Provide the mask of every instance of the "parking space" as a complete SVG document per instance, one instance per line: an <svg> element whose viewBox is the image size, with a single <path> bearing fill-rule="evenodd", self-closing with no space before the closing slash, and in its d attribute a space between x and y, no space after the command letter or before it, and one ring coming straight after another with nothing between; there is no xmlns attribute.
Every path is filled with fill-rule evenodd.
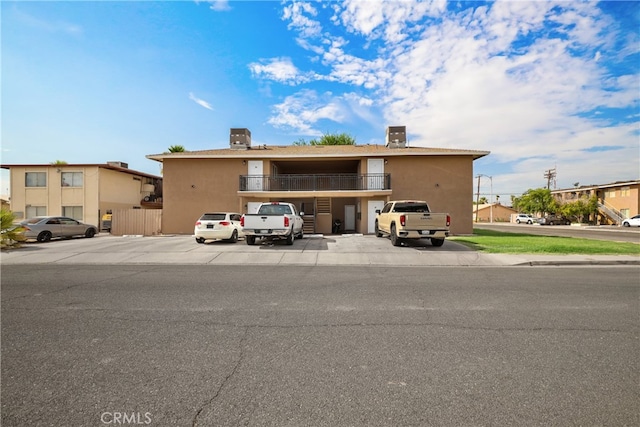
<svg viewBox="0 0 640 427"><path fill-rule="evenodd" d="M394 247L388 238L378 238L372 235L309 235L294 241L294 245L286 245L284 241L260 241L255 245L247 245L242 239L236 243L216 240L199 245L192 236L180 235L153 237L124 237L101 234L91 239L76 239L37 243L28 243L19 249L2 252L2 264L25 264L48 263L73 264L187 264L256 265L398 265L477 265L479 258L477 253L460 244L448 240L441 248L433 247L429 241L411 241L401 247ZM493 265L499 262L488 257L488 264Z"/></svg>

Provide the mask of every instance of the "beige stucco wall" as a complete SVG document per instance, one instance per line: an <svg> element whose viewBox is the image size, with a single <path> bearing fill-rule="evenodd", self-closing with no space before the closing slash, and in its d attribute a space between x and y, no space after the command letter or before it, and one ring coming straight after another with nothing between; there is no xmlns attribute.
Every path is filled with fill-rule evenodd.
<svg viewBox="0 0 640 427"><path fill-rule="evenodd" d="M83 206L83 222L99 226L101 215L111 209L140 207L140 201L142 197L142 186L148 179L139 175L92 166L57 165L43 166L11 167L11 191L12 211L26 215L26 206L46 206L46 215L62 215L62 206ZM83 187L62 187L61 172L83 172ZM46 187L25 187L25 172L45 172L47 177Z"/></svg>
<svg viewBox="0 0 640 427"><path fill-rule="evenodd" d="M83 206L83 222L98 225L98 176L97 167L51 166L42 166L16 167L11 168L11 199L13 212L25 214L27 206L46 206L46 215L62 215L62 206ZM61 181L61 173L62 172L83 172L83 187L63 187ZM46 172L46 187L25 187L25 176L26 172Z"/></svg>
<svg viewBox="0 0 640 427"><path fill-rule="evenodd" d="M99 205L100 215L104 215L108 210L141 208L140 203L143 197L142 185L147 182L147 178L115 170L101 168L99 171L100 175L99 198Z"/></svg>
<svg viewBox="0 0 640 427"><path fill-rule="evenodd" d="M455 234L470 234L473 229L472 215L469 206L473 199L473 165L471 156L443 155L439 156L412 156L402 157L390 156L386 158L385 173L390 173L392 193L368 197L365 193L344 193L345 200L334 198L336 208L332 213L344 221L344 203L360 202L360 217L356 221L357 232L372 233L367 226L367 201L372 200L413 199L427 200L434 211L450 213L452 220L451 232ZM188 234L193 232L194 223L201 214L208 211L233 211L246 212L246 203L276 200L289 201L279 195L273 197L267 192L260 196L245 197L239 194L239 176L247 174L247 167L240 158L218 159L194 159L166 158L163 165L164 185L163 220L162 229L165 234ZM271 170L270 162L264 158L263 173L268 176ZM358 173L366 173L367 161L365 156L361 161ZM291 199L302 199L306 195L292 194ZM320 221L319 228L331 230L324 222ZM327 195L308 193L310 197Z"/></svg>

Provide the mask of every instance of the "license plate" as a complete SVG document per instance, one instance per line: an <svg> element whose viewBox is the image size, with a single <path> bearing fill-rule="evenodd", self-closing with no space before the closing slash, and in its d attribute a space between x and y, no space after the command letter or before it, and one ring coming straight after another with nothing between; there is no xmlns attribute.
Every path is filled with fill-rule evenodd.
<svg viewBox="0 0 640 427"><path fill-rule="evenodd" d="M207 224L206 228L208 229L212 229L214 228L214 224Z"/></svg>

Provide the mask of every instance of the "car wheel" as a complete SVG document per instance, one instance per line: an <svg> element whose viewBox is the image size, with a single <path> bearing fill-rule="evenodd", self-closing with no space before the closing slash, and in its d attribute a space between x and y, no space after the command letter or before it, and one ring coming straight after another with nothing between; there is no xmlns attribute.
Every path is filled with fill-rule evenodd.
<svg viewBox="0 0 640 427"><path fill-rule="evenodd" d="M623 225L625 227L630 227L630 223L628 222L623 222L622 226Z"/></svg>
<svg viewBox="0 0 640 427"><path fill-rule="evenodd" d="M237 230L234 229L230 238L231 239L228 239L229 242L236 243L238 240L238 234Z"/></svg>
<svg viewBox="0 0 640 427"><path fill-rule="evenodd" d="M94 229L87 229L85 233L85 237L87 238L91 238L95 236L96 233Z"/></svg>
<svg viewBox="0 0 640 427"><path fill-rule="evenodd" d="M401 246L402 242L402 240L397 236L396 231L396 227L394 223L391 227L390 234L391 242L393 246Z"/></svg>
<svg viewBox="0 0 640 427"><path fill-rule="evenodd" d="M553 220L552 222L551 220L549 223L550 226L553 226L554 224Z"/></svg>
<svg viewBox="0 0 640 427"><path fill-rule="evenodd" d="M254 245L255 243L256 237L254 236L245 236L245 240L247 245Z"/></svg>
<svg viewBox="0 0 640 427"><path fill-rule="evenodd" d="M521 221L518 219L516 221L517 224L520 224Z"/></svg>
<svg viewBox="0 0 640 427"><path fill-rule="evenodd" d="M196 237L195 239L197 243L202 244L205 242L205 239L201 237Z"/></svg>
<svg viewBox="0 0 640 427"><path fill-rule="evenodd" d="M376 237L382 237L382 233L379 230L378 223L376 220L375 225L375 233Z"/></svg>
<svg viewBox="0 0 640 427"><path fill-rule="evenodd" d="M445 239L433 239L432 237L431 242L431 244L436 247L440 247L443 246Z"/></svg>
<svg viewBox="0 0 640 427"><path fill-rule="evenodd" d="M37 237L37 241L40 242L46 242L50 241L52 237L52 233L48 231L42 231Z"/></svg>

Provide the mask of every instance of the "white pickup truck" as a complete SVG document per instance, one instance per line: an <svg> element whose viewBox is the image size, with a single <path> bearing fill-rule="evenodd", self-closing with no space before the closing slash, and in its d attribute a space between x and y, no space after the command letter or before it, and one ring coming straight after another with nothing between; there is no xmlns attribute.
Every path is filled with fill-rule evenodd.
<svg viewBox="0 0 640 427"><path fill-rule="evenodd" d="M277 239L285 239L287 245L292 245L294 238L303 238L303 221L302 217L303 213L298 213L294 204L282 202L267 202L260 205L256 214L244 214L241 219L241 226L245 236L245 240L248 245L254 245L256 238Z"/></svg>
<svg viewBox="0 0 640 427"><path fill-rule="evenodd" d="M382 210L376 210L377 216L375 222L375 233L377 237L381 237L385 235L389 235L393 246L401 246L403 239L430 239L432 245L438 247L443 245L446 237L449 235L449 228L451 220L449 214L445 213L432 213L426 201L405 200L400 201L391 201L386 203Z"/></svg>

